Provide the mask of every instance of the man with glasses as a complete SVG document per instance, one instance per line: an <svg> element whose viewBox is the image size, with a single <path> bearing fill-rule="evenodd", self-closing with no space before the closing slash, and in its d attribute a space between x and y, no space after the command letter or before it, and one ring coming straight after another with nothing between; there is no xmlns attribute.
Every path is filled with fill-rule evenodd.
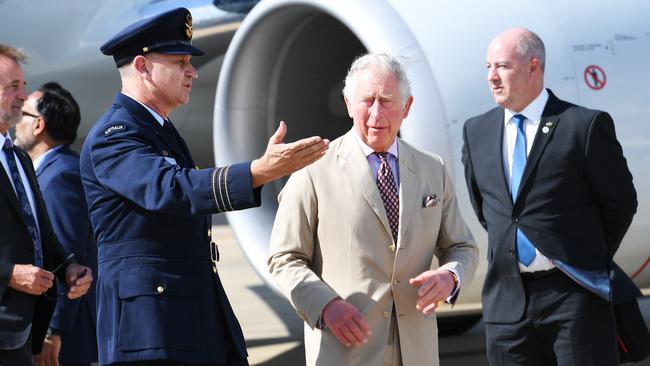
<svg viewBox="0 0 650 366"><path fill-rule="evenodd" d="M13 143L27 151L33 161L38 182L55 232L63 247L74 254L77 261L89 267L96 273L97 263L97 252L88 215L79 169L79 155L69 147L76 139L80 118L79 106L69 92L58 84L51 81L29 95L22 108L23 122L16 124L16 137ZM91 285L87 296L75 300L67 299L64 294L59 293L57 303L44 344L43 351L37 358L37 365L49 365L51 360L59 360L62 366L73 365L77 366L88 365L97 360L95 290L95 286ZM64 286L63 281L56 281L60 289Z"/></svg>
<svg viewBox="0 0 650 366"><path fill-rule="evenodd" d="M39 191L34 170L29 157L22 149L14 147L8 130L20 121L24 103L26 99L24 75L19 63L25 61L25 55L14 47L0 44L0 148L0 160L2 167L0 171L0 220L2 227L0 231L0 365L25 366L33 365L32 353L39 353L51 318L55 303L42 295L54 286L54 275L59 276L69 287L66 295L71 299L78 298L87 292L92 280L90 268L76 264L59 243L52 229L42 196Z"/></svg>

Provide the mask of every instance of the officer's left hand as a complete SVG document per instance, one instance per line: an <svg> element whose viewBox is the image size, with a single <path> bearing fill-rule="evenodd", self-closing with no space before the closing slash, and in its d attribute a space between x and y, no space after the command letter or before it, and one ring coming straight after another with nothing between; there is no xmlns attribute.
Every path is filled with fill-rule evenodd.
<svg viewBox="0 0 650 366"><path fill-rule="evenodd" d="M453 274L449 271L445 269L437 269L423 272L416 277L409 280L409 283L414 286L419 286L418 293L418 298L416 304L416 309L420 310L425 315L429 315L444 301L450 296L454 288L454 281Z"/></svg>
<svg viewBox="0 0 650 366"><path fill-rule="evenodd" d="M42 352L39 354L34 356L34 362L35 366L59 366L59 361L58 361L61 345L61 339L59 335L48 335L45 339L43 345Z"/></svg>
<svg viewBox="0 0 650 366"><path fill-rule="evenodd" d="M69 287L67 295L69 299L75 299L80 297L86 294L93 280L91 268L74 263L67 266L66 271L66 281Z"/></svg>
<svg viewBox="0 0 650 366"><path fill-rule="evenodd" d="M328 148L329 144L329 140L316 136L306 138L290 143L284 143L283 139L287 131L287 125L281 120L280 125L274 134L269 140L266 151L263 156L251 162L251 172L253 187L257 187L292 173L312 163L322 157Z"/></svg>

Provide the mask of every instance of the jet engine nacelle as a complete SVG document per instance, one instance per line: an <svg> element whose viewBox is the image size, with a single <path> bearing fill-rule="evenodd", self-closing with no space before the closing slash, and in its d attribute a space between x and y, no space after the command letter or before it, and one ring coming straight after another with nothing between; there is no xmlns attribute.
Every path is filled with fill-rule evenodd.
<svg viewBox="0 0 650 366"><path fill-rule="evenodd" d="M214 115L215 161L220 165L254 159L261 154L280 120L285 120L289 128L287 142L314 134L334 139L352 128L341 95L344 76L353 59L364 52L387 52L402 58L411 81L414 103L409 116L402 126L401 137L414 145L442 155L454 179L463 214L479 244L482 259L474 282L453 311L474 313L480 309L480 289L485 272L486 234L476 220L468 200L460 159L462 125L467 118L481 113L495 106L486 82L485 51L491 39L505 29L516 26L527 27L540 35L547 47L546 83L559 97L588 107L606 110L612 114L639 194L638 214L617 256L617 261L642 288L650 286L650 274L644 271L650 252L643 244L650 233L650 178L650 129L642 126L650 111L650 79L646 64L650 55L650 3L627 0L625 6L612 1L584 4L579 1L549 2L494 1L489 2L368 0L263 0L247 16L231 42L223 63L217 90ZM263 190L263 205L259 208L228 214L228 220L253 267L272 286L266 267L269 238L277 207L277 196L285 181L268 184Z"/></svg>

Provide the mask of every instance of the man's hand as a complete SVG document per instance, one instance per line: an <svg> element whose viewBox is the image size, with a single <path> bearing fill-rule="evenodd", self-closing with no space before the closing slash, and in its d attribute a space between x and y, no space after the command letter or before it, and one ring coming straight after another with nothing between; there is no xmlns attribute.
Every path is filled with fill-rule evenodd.
<svg viewBox="0 0 650 366"><path fill-rule="evenodd" d="M335 299L326 305L320 318L341 343L348 347L355 345L359 345L367 342L367 336L371 334L368 324L361 314L355 306L341 299Z"/></svg>
<svg viewBox="0 0 650 366"><path fill-rule="evenodd" d="M453 274L449 271L445 269L439 269L426 271L408 281L413 286L419 286L418 293L418 299L416 303L416 309L421 311L425 315L429 315L437 308L439 304L447 299L451 294L454 288L454 281Z"/></svg>
<svg viewBox="0 0 650 366"><path fill-rule="evenodd" d="M84 295L88 290L91 284L93 279L92 274L90 268L78 264L72 263L66 267L66 281L69 287L67 295L69 299L75 299L80 297Z"/></svg>
<svg viewBox="0 0 650 366"><path fill-rule="evenodd" d="M281 120L280 125L274 134L269 140L266 151L263 156L255 160L251 164L251 171L253 187L257 187L292 173L312 163L322 157L325 153L329 144L329 140L315 136L299 140L292 143L285 143L282 141L287 132L287 128L285 123Z"/></svg>
<svg viewBox="0 0 650 366"><path fill-rule="evenodd" d="M39 354L34 356L34 360L35 366L59 366L59 362L58 360L61 347L61 339L59 335L48 335L45 339L43 345L42 352Z"/></svg>
<svg viewBox="0 0 650 366"><path fill-rule="evenodd" d="M8 286L13 289L33 295L40 295L53 286L54 275L50 272L30 264L15 264L10 278Z"/></svg>

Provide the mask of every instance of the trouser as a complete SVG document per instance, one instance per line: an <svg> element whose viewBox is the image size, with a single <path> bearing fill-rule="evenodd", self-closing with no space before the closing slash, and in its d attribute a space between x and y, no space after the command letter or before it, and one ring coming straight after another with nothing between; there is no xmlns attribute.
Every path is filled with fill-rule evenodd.
<svg viewBox="0 0 650 366"><path fill-rule="evenodd" d="M111 366L249 366L247 359L242 359L226 365L218 364L204 364L188 363L170 360L164 360L142 361L131 362L117 363L111 364Z"/></svg>
<svg viewBox="0 0 650 366"><path fill-rule="evenodd" d="M13 350L0 350L0 366L33 366L33 357L31 349L31 334L25 345L17 349Z"/></svg>
<svg viewBox="0 0 650 366"><path fill-rule="evenodd" d="M488 359L491 365L524 365L528 366L571 365L619 365L618 352L615 337L615 328L612 305L581 286L560 271L555 271L548 275L540 278L522 276L526 299L526 308L523 318L515 323L486 323L486 338Z"/></svg>

